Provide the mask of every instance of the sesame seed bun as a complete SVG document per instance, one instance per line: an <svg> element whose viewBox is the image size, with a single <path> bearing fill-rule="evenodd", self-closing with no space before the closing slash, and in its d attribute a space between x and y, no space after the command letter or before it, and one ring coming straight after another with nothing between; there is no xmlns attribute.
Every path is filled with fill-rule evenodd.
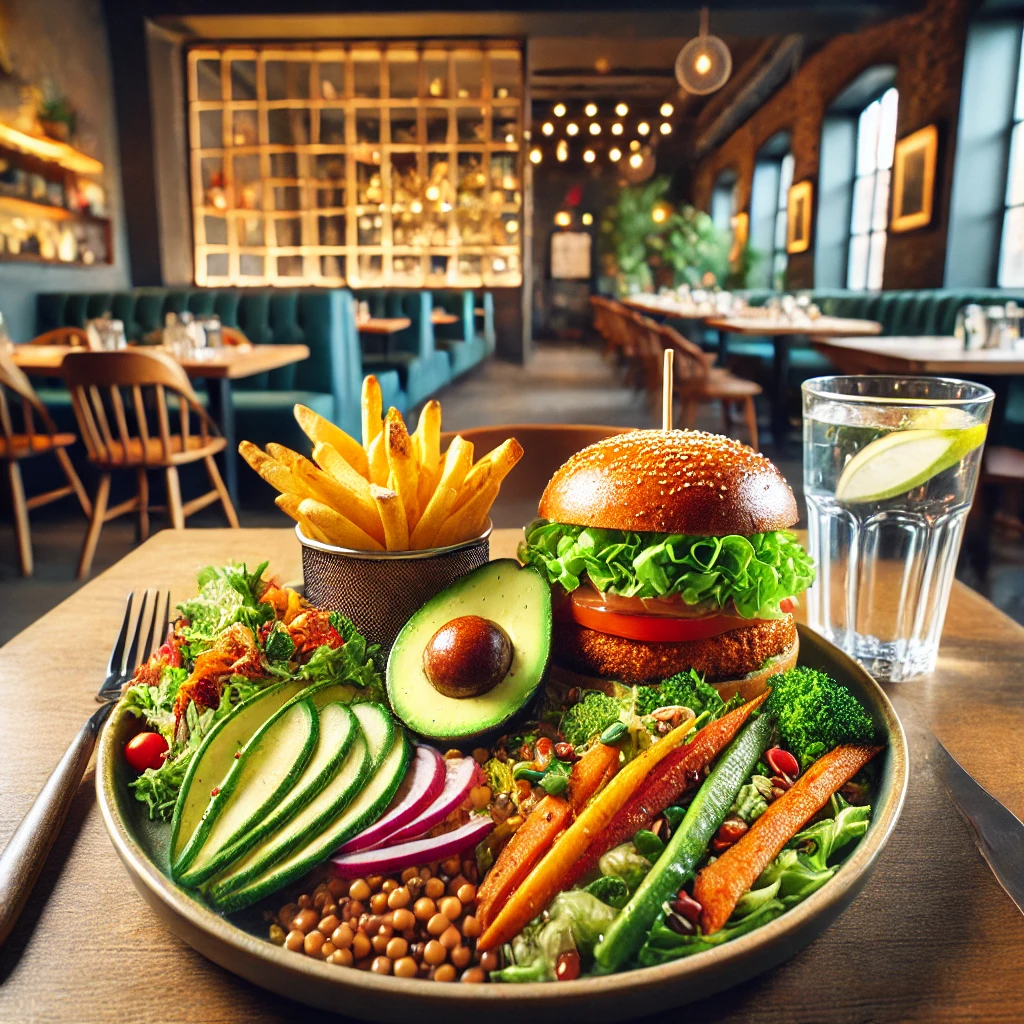
<svg viewBox="0 0 1024 1024"><path fill-rule="evenodd" d="M779 470L764 456L730 437L693 430L637 430L607 438L576 453L556 471L543 493L539 506L539 516L558 523L628 531L678 533L702 536L748 535L788 528L797 522L799 515L793 492Z"/></svg>

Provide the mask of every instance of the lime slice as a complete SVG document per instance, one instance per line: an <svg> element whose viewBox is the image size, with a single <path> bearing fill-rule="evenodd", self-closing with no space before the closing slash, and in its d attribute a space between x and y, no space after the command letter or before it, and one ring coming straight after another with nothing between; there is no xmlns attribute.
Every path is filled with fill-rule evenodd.
<svg viewBox="0 0 1024 1024"><path fill-rule="evenodd" d="M912 429L892 432L871 442L851 459L842 472L836 487L836 499L846 503L860 503L881 501L904 494L959 462L967 454L984 443L987 428L984 423L958 430Z"/></svg>

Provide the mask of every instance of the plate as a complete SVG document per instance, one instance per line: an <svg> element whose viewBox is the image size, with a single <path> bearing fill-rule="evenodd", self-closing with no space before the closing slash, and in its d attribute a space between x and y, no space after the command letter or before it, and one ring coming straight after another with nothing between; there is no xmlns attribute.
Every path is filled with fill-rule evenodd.
<svg viewBox="0 0 1024 1024"><path fill-rule="evenodd" d="M799 625L802 664L828 671L858 696L888 740L872 820L864 837L828 884L782 915L749 934L710 950L664 965L564 983L465 985L401 979L335 966L288 951L269 942L261 905L225 919L170 881L167 854L169 825L149 822L144 806L134 799L128 787L132 775L120 752L135 726L135 719L118 705L101 737L97 766L98 799L106 827L135 887L171 931L213 962L259 986L317 1008L376 1021L434 1021L445 1024L474 1012L486 1013L489 1024L558 1021L569 1011L593 1021L617 1021L657 1012L714 994L779 965L823 932L863 889L902 809L907 785L908 755L905 735L891 704L878 684L852 659L805 626ZM267 902L276 909L282 900L276 895Z"/></svg>

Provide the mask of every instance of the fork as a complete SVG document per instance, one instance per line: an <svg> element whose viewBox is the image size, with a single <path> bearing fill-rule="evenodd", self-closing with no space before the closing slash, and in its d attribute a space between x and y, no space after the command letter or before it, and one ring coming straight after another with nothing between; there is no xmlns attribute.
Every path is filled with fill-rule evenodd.
<svg viewBox="0 0 1024 1024"><path fill-rule="evenodd" d="M101 729L121 693L122 688L133 676L136 665L147 660L155 646L163 643L169 623L170 593L166 592L161 620L159 613L161 592L147 590L143 594L134 629L130 629L135 594L128 594L123 621L111 654L106 676L96 696L100 705L83 725L0 856L0 948L4 944L22 910L64 822L87 767ZM140 647L149 610L149 628ZM149 605L151 592L153 596L151 611Z"/></svg>

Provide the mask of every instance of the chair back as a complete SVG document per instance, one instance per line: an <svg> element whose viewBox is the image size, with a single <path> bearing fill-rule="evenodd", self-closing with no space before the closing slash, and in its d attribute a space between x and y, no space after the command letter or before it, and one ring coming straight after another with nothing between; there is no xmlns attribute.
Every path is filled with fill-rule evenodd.
<svg viewBox="0 0 1024 1024"><path fill-rule="evenodd" d="M87 331L79 327L69 326L54 329L46 332L32 339L29 344L33 345L62 346L92 350L92 345Z"/></svg>
<svg viewBox="0 0 1024 1024"><path fill-rule="evenodd" d="M672 348L675 354L673 370L675 390L683 391L706 380L713 361L713 356L704 352L701 348L683 336L671 326L652 322L652 328L658 339L662 350Z"/></svg>
<svg viewBox="0 0 1024 1024"><path fill-rule="evenodd" d="M519 441L525 451L523 457L505 479L491 513L492 520L497 527L524 526L537 515L537 505L545 487L557 469L572 455L584 448L608 437L627 432L635 428L605 425L527 424L479 427L457 432L447 431L442 434L442 448L446 448L456 433L474 444L474 456L478 458L511 437Z"/></svg>
<svg viewBox="0 0 1024 1024"><path fill-rule="evenodd" d="M31 446L33 438L40 435L37 425L37 419L43 433L53 437L56 433L56 427L48 412L35 392L27 376L15 363L9 353L0 348L0 436L6 441L4 449L11 452L16 434L21 439L20 443Z"/></svg>
<svg viewBox="0 0 1024 1024"><path fill-rule="evenodd" d="M62 367L82 437L91 460L106 464L166 464L175 452L187 449L197 426L200 443L205 446L218 429L200 404L183 369L173 358L162 351L121 351L112 352L72 352L65 357ZM177 430L171 428L171 414L176 412Z"/></svg>

